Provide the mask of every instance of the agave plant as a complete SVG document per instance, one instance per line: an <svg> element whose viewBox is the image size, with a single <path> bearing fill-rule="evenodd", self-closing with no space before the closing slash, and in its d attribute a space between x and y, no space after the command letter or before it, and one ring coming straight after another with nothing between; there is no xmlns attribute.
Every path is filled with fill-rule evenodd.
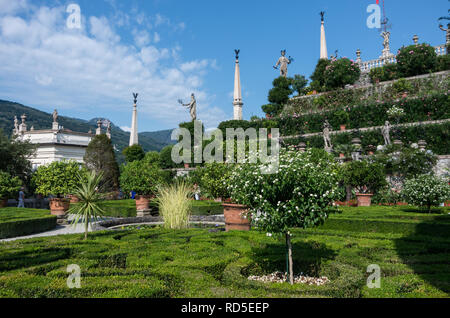
<svg viewBox="0 0 450 318"><path fill-rule="evenodd" d="M182 180L178 180L173 184L159 187L156 199L159 207L159 211L164 221L164 227L170 229L183 229L189 227L189 219L191 214L193 189L189 184Z"/></svg>
<svg viewBox="0 0 450 318"><path fill-rule="evenodd" d="M87 179L83 178L79 175L80 184L75 190L73 194L79 199L79 203L73 206L69 209L68 214L74 216L72 223L73 226L79 223L80 219L84 221L85 233L84 239L87 239L89 225L90 223L98 220L105 212L100 208L99 203L102 199L102 194L98 191L99 185L103 177L102 173L97 174L93 171L87 174Z"/></svg>

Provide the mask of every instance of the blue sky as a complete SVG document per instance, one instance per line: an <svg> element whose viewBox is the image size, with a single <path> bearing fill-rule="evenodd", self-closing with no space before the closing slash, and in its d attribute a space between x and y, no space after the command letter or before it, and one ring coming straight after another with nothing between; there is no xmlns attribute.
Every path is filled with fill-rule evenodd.
<svg viewBox="0 0 450 318"><path fill-rule="evenodd" d="M381 55L382 43L379 31L366 27L366 7L377 0L319 0L309 1L229 0L223 1L213 0L75 0L71 1L35 0L0 0L0 98L15 101L50 112L57 107L61 115L87 119L98 117L109 118L117 125L125 128L131 126L132 92L139 91L139 131L152 131L177 127L178 123L189 119L189 113L177 104L178 99L188 99L191 92L196 92L198 103L198 116L209 128L232 117L232 97L234 74L234 49L239 48L245 120L254 115L263 116L261 105L267 103L267 94L273 80L279 73L272 68L283 48L296 60L289 69L289 75L300 74L310 77L319 56L320 24L319 11L326 10L326 32L329 56L339 49L339 56L354 58L356 49L361 48L363 60L376 58ZM450 4L447 0L386 0L386 11L392 25L391 49L394 53L404 44L411 44L413 35L417 34L421 41L437 45L445 43L445 33L438 28L437 18L446 14ZM66 28L66 8L71 3L76 3L81 7L82 27L79 31Z"/></svg>

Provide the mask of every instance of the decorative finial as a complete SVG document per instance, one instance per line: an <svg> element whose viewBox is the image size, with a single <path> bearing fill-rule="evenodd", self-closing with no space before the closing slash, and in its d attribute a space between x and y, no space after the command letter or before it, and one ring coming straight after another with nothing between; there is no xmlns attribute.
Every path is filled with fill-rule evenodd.
<svg viewBox="0 0 450 318"><path fill-rule="evenodd" d="M324 19L325 11L321 11L320 13L321 17L321 21L324 22Z"/></svg>
<svg viewBox="0 0 450 318"><path fill-rule="evenodd" d="M237 61L239 59L239 55L240 51L239 49L235 49L236 59Z"/></svg>
<svg viewBox="0 0 450 318"><path fill-rule="evenodd" d="M134 104L137 104L137 101L138 93L133 93L134 100Z"/></svg>
<svg viewBox="0 0 450 318"><path fill-rule="evenodd" d="M419 37L417 36L419 35L414 35L413 40L414 44L418 44Z"/></svg>

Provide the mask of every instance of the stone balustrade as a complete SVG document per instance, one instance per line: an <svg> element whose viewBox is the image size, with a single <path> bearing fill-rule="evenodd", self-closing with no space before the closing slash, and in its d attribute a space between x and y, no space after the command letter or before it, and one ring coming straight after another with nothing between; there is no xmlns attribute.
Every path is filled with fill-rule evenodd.
<svg viewBox="0 0 450 318"><path fill-rule="evenodd" d="M380 58L367 61L361 61L360 56L361 53L358 49L357 54L358 58L356 63L360 64L360 68L362 73L368 73L372 69L384 66L384 65L392 63L397 63L395 54L389 57L382 57ZM434 48L437 55L440 56L447 54L447 52L446 45L442 44L444 45L435 46Z"/></svg>

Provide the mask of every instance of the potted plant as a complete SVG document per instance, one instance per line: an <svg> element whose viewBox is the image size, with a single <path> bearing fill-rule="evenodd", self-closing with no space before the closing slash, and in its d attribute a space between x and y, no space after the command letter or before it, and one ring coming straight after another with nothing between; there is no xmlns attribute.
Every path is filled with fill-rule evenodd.
<svg viewBox="0 0 450 318"><path fill-rule="evenodd" d="M345 131L350 122L350 119L348 113L344 110L339 110L341 111L337 111L334 115L336 122L339 123L341 132L342 131Z"/></svg>
<svg viewBox="0 0 450 318"><path fill-rule="evenodd" d="M75 191L80 181L78 175L85 179L87 170L78 163L74 161L62 161L58 162L54 162L48 165L39 167L33 175L32 182L36 189L36 193L46 196L54 196L50 201L50 206L51 214L63 219L70 206L70 201L67 197Z"/></svg>
<svg viewBox="0 0 450 318"><path fill-rule="evenodd" d="M11 177L10 173L0 171L0 208L3 208L7 206L7 202L9 198L13 198L16 194L17 196L20 189L22 184L21 180L17 177Z"/></svg>
<svg viewBox="0 0 450 318"><path fill-rule="evenodd" d="M286 238L287 271L289 275L289 282L293 285L293 263L291 237L290 228L309 228L323 224L329 213L333 213L338 210L332 203L339 199L338 182L338 164L333 157L323 150L311 149L304 152L299 152L292 149L281 149L276 161L264 163L245 163L237 165L231 174L229 187L233 201L244 205L248 210L245 214L247 219L260 230L268 233L281 235Z"/></svg>
<svg viewBox="0 0 450 318"><path fill-rule="evenodd" d="M339 154L339 157L344 159L349 158L351 158L353 151L354 153L357 149L358 148L354 145L346 144L340 144L335 147L334 151Z"/></svg>
<svg viewBox="0 0 450 318"><path fill-rule="evenodd" d="M229 178L231 171L230 167L223 163L206 163L203 168L200 169L200 178L199 185L201 190L203 194L217 202L221 202L226 199L230 198L230 194L228 190L228 184Z"/></svg>
<svg viewBox="0 0 450 318"><path fill-rule="evenodd" d="M138 212L144 212L149 213L150 209L149 208L150 200L154 198L157 192L157 187L164 182L164 175L162 170L157 165L143 162L136 161L134 162L130 162L123 166L120 177L120 183L122 190L126 193L131 193L133 190L137 194L135 198L136 202L136 208Z"/></svg>
<svg viewBox="0 0 450 318"><path fill-rule="evenodd" d="M345 185L348 185L356 189L356 194L358 205L358 207L363 206L370 206L372 197L376 191L387 184L383 166L376 163L370 163L366 161L353 161L345 164L342 170L342 178Z"/></svg>

